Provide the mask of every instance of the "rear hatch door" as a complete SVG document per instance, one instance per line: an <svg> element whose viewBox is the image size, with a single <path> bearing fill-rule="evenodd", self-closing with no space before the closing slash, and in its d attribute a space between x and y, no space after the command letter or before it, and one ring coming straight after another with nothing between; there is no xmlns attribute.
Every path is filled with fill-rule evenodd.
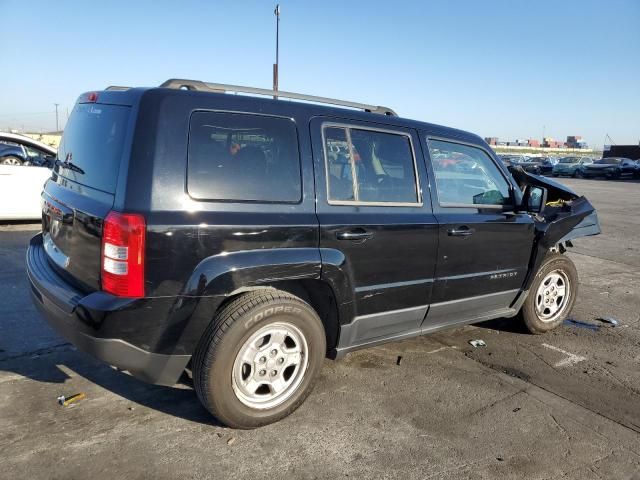
<svg viewBox="0 0 640 480"><path fill-rule="evenodd" d="M127 106L95 103L77 103L65 128L52 178L46 184L42 196L43 222L43 242L49 261L60 274L83 290L92 291L100 289L102 225L104 219L113 206L120 168L127 136L131 107Z"/></svg>

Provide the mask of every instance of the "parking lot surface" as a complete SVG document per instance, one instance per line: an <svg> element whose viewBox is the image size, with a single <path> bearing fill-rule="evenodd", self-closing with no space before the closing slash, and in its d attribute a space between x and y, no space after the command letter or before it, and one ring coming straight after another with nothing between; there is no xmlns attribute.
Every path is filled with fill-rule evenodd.
<svg viewBox="0 0 640 480"><path fill-rule="evenodd" d="M24 267L26 245L38 226L18 224L0 226L0 291L0 469L2 478L352 478L415 478L640 479L640 215L633 211L640 206L640 183L562 179L598 207L603 232L600 236L576 240L570 255L580 272L580 293L570 321L552 333L540 336L527 335L514 320L498 320L352 353L339 362L327 360L315 390L299 410L281 422L251 432L222 428L201 406L188 384L172 388L146 385L77 351L49 328L32 307ZM72 407L60 407L55 398L84 391L86 398ZM468 340L483 339L488 346L474 349ZM611 317L620 323L614 328L599 317Z"/></svg>

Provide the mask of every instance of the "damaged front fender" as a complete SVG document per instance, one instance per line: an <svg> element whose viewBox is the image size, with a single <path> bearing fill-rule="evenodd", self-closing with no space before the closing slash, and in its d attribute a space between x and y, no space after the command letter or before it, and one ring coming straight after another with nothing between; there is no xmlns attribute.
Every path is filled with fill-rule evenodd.
<svg viewBox="0 0 640 480"><path fill-rule="evenodd" d="M509 171L520 187L524 191L528 185L543 188L547 191L546 202L541 211L533 215L535 227L535 237L528 277L525 282L524 290L527 290L544 259L547 253L558 245L565 244L571 240L580 237L594 235L601 233L596 210L586 197L578 195L571 189L552 180L527 173L520 167L509 167Z"/></svg>

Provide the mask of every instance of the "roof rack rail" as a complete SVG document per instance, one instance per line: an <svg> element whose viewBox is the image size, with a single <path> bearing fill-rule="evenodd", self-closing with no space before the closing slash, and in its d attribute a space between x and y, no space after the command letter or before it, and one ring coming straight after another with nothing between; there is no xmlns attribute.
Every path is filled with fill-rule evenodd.
<svg viewBox="0 0 640 480"><path fill-rule="evenodd" d="M220 93L235 92L269 96L276 98L280 97L298 100L335 105L353 108L375 113L392 116L397 116L396 112L388 107L371 105L348 101L284 91L278 91L266 89L233 85L212 83L194 80L180 79L169 79L160 85L160 87L167 88L214 92Z"/></svg>

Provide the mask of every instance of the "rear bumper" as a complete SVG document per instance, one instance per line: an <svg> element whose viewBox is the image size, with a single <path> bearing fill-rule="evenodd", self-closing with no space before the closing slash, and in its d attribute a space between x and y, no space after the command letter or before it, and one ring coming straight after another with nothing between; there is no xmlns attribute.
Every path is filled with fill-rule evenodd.
<svg viewBox="0 0 640 480"><path fill-rule="evenodd" d="M86 296L64 280L49 264L42 243L42 235L39 234L32 239L28 248L26 261L28 278L30 282L32 299L36 307L52 328L81 350L109 364L128 371L134 376L146 382L163 385L174 385L192 356L186 355L153 353L130 343L120 338L105 338L99 335L102 319L117 317L131 299L123 299L98 292Z"/></svg>

